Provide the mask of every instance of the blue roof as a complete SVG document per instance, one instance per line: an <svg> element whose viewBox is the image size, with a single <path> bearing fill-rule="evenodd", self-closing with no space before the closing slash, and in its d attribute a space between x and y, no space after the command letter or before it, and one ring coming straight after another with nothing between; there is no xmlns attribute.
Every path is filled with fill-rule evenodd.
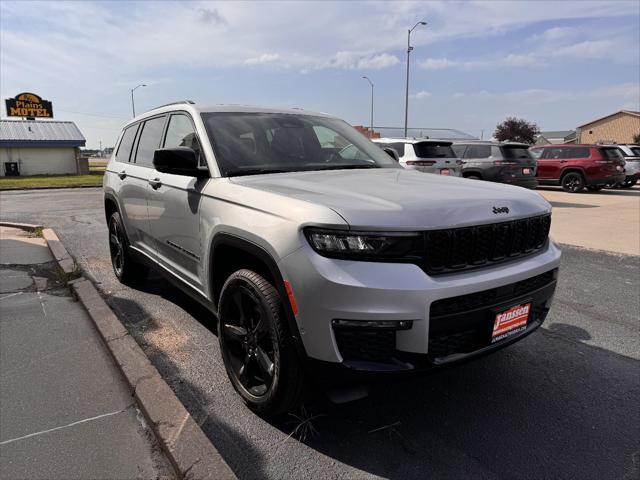
<svg viewBox="0 0 640 480"><path fill-rule="evenodd" d="M84 137L74 122L66 121L50 121L8 120L4 119L0 121L0 146L9 147L33 147L64 146L77 147L84 146L86 142Z"/></svg>

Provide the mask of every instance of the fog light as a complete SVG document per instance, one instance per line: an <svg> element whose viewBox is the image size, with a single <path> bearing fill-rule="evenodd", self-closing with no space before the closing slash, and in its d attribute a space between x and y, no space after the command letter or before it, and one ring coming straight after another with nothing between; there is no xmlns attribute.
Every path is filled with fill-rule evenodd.
<svg viewBox="0 0 640 480"><path fill-rule="evenodd" d="M398 321L386 320L351 320L335 319L331 321L334 328L362 329L365 330L407 330L412 328L413 322L412 320L402 320Z"/></svg>

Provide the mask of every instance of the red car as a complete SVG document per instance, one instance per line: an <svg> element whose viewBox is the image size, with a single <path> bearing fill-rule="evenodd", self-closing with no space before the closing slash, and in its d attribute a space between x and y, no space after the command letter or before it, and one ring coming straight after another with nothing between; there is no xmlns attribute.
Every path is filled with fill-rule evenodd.
<svg viewBox="0 0 640 480"><path fill-rule="evenodd" d="M548 145L531 148L530 152L538 162L537 177L540 185L561 185L566 192L576 193L582 191L585 187L591 191L599 191L608 184L613 184L624 181L625 177L624 168L624 160L618 149L614 146L608 146L581 144L566 144L562 145Z"/></svg>

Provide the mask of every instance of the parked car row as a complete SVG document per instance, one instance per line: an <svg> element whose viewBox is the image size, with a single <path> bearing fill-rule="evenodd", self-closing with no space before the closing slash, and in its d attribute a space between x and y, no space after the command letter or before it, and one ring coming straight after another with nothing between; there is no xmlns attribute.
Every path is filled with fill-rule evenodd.
<svg viewBox="0 0 640 480"><path fill-rule="evenodd" d="M392 154L404 168L430 173L511 184L528 188L535 188L539 185L560 185L567 192L575 193L585 190L598 191L605 187L631 188L640 179L640 145L584 145L580 144L548 145L529 148L528 144L479 141L452 142L440 140L421 139L382 138L372 140L379 146Z"/></svg>

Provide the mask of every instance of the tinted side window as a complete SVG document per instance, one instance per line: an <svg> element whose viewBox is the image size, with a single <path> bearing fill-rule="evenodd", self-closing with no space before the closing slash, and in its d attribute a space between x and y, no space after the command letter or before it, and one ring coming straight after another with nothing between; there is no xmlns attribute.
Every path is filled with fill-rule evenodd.
<svg viewBox="0 0 640 480"><path fill-rule="evenodd" d="M576 147L574 148L566 148L562 149L563 151L563 158L589 158L590 154L589 148L583 147Z"/></svg>
<svg viewBox="0 0 640 480"><path fill-rule="evenodd" d="M452 148L456 156L456 157L461 158L463 157L464 152L466 148L466 145L453 145Z"/></svg>
<svg viewBox="0 0 640 480"><path fill-rule="evenodd" d="M136 153L136 164L152 167L154 151L160 147L161 139L165 120L164 116L147 120L143 125Z"/></svg>
<svg viewBox="0 0 640 480"><path fill-rule="evenodd" d="M465 158L487 158L491 156L491 145L469 145L465 153Z"/></svg>
<svg viewBox="0 0 640 480"><path fill-rule="evenodd" d="M529 150L529 152L532 156L533 158L537 159L541 158L542 155L544 150L542 149L532 149L534 150Z"/></svg>
<svg viewBox="0 0 640 480"><path fill-rule="evenodd" d="M115 160L119 162L128 162L130 159L131 150L133 145L136 133L138 129L138 125L137 124L128 128L124 132L116 153Z"/></svg>
<svg viewBox="0 0 640 480"><path fill-rule="evenodd" d="M189 117L183 114L177 114L170 117L165 136L164 147L166 148L181 147L187 147L193 149L202 161L200 144L194 127Z"/></svg>
<svg viewBox="0 0 640 480"><path fill-rule="evenodd" d="M394 143L389 143L384 145L384 147L386 147L393 148L398 154L401 159L405 154L405 144L401 142L396 142Z"/></svg>

